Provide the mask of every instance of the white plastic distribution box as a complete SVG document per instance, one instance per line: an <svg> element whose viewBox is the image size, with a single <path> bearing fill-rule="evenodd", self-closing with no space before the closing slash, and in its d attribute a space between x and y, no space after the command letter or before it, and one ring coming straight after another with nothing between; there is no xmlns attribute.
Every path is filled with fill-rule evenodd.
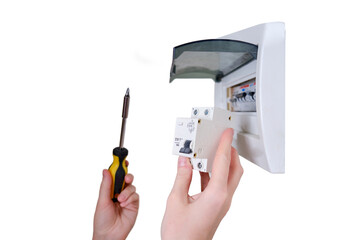
<svg viewBox="0 0 360 240"><path fill-rule="evenodd" d="M174 154L190 157L194 168L206 172L211 172L212 163L221 134L228 127L232 127L235 131L233 145L241 156L268 171L274 173L283 173L285 169L285 30L284 23L275 22L258 25L217 39L202 40L181 45L174 48L173 59L170 75L170 82L177 78L212 78L215 82L214 107L200 108L193 108L191 118L185 119L177 119L173 151ZM193 130L189 132L189 125L193 125Z"/></svg>

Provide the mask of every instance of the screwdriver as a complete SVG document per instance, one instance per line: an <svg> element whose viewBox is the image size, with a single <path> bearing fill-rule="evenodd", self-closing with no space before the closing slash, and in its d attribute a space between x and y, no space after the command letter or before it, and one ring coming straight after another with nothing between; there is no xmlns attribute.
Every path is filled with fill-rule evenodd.
<svg viewBox="0 0 360 240"><path fill-rule="evenodd" d="M123 101L122 122L119 147L113 148L113 161L109 168L112 178L112 183L111 198L113 202L118 202L117 198L120 193L125 187L125 176L128 170L126 164L126 158L128 154L128 150L125 148L123 146L125 134L126 122L128 115L129 106L130 98L129 88L128 87Z"/></svg>

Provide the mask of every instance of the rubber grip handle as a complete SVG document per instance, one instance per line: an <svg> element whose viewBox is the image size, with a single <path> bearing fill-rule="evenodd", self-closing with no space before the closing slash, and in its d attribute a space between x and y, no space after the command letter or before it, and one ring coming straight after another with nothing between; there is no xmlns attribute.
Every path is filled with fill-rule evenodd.
<svg viewBox="0 0 360 240"><path fill-rule="evenodd" d="M117 147L113 149L113 163L110 165L109 170L111 174L112 178L111 198L114 202L118 202L117 198L118 196L124 188L125 186L125 174L126 176L128 170L126 165L126 161L125 161L128 154L128 149L124 148Z"/></svg>

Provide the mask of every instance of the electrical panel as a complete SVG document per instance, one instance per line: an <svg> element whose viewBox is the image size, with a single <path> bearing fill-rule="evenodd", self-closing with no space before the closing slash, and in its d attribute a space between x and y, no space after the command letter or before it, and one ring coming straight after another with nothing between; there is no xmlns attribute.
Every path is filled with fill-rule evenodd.
<svg viewBox="0 0 360 240"><path fill-rule="evenodd" d="M215 81L214 107L193 108L191 118L179 118L176 120L173 154L190 157L194 169L211 173L213 159L222 133L226 128L230 127L234 129L233 146L241 156L271 173L283 173L285 169L285 28L284 23L276 22L262 24L231 34L215 39L202 40L183 44L174 48L172 64L170 74L170 82L179 78L209 78Z"/></svg>

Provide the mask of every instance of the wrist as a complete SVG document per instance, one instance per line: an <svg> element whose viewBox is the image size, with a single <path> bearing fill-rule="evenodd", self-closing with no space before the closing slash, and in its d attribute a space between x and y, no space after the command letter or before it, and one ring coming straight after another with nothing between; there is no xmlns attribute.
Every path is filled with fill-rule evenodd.
<svg viewBox="0 0 360 240"><path fill-rule="evenodd" d="M117 238L112 238L111 236L107 236L94 234L92 240L110 240L114 239L121 240L126 240L126 237L120 236Z"/></svg>
<svg viewBox="0 0 360 240"><path fill-rule="evenodd" d="M177 233L168 233L162 234L161 239L164 240L211 240L213 237L213 235L208 233L193 233L186 231L182 232L184 233L175 232Z"/></svg>

